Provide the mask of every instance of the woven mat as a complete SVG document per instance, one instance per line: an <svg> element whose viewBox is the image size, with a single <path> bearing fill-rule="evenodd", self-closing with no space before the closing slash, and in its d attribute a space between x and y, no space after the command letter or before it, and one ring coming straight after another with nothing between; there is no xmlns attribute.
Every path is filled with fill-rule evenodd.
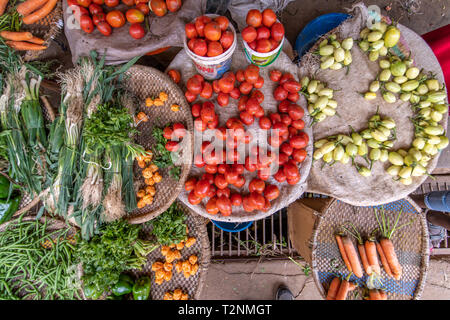
<svg viewBox="0 0 450 320"><path fill-rule="evenodd" d="M345 69L336 71L330 70L319 70L315 76L319 80L327 82L330 88L342 90L336 92L335 97L338 103L337 110L340 116L330 117L314 126L314 136L315 140L340 133L350 134L349 124L357 131L367 128L369 117L376 113L378 107L382 116L391 116L397 124L397 139L394 143L393 151L402 148L407 148L411 145L414 134L414 127L409 119L413 114L409 104L400 100L393 104L386 103L379 92L376 100L368 101L361 97L359 93L368 91L369 83L374 80L379 71L378 62L370 62L366 53L362 52L355 41L352 51L353 62L350 66L348 76ZM308 181L308 192L325 194L354 205L377 205L402 199L415 190L426 180L427 176L413 177L413 184L406 186L396 181L384 171L390 166L389 162L383 163L379 161L374 163L371 177L363 177L359 175L356 169L349 164L336 163L335 165L322 167L324 161L320 160L313 163ZM412 52L412 57L418 67L434 73L439 81L443 83L443 75L439 64L432 51L420 36L411 30L399 24L402 35L397 54ZM354 6L353 17L343 22L335 31L339 38L351 37L358 39L360 30L365 27L367 8L360 3ZM300 76L312 74L319 68L317 63L312 63L311 55L306 54L302 59L299 71ZM439 157L439 153L429 163L427 168L430 173L436 166ZM444 117L440 124L446 129L448 117ZM367 165L361 157L357 157L356 162L361 165Z"/></svg>
<svg viewBox="0 0 450 320"><path fill-rule="evenodd" d="M193 152L193 139L191 138L193 131L193 121L189 106L186 101L183 93L179 87L165 74L151 67L139 66L137 65L132 67L127 71L122 85L132 94L137 98L136 113L141 111L147 114L149 121L140 123L137 128L141 132L137 137L136 142L147 149L153 149L154 145L154 140L152 136L152 131L154 126L164 128L167 123L182 122L189 134L181 140L182 145L180 152L181 174L178 180L173 179L169 175L168 169L159 169L163 180L159 183L155 184L156 192L153 203L130 213L127 218L132 223L142 223L156 217L167 209L178 196L182 189L192 164ZM145 107L145 99L148 97L158 96L161 91L167 92L168 98L164 106L156 107ZM135 184L136 190L141 189L145 184L140 169L135 162L134 166ZM170 106L177 103L181 109L177 112L171 111Z"/></svg>
<svg viewBox="0 0 450 320"><path fill-rule="evenodd" d="M205 219L194 214L185 206L178 201L180 207L183 208L187 216L186 223L189 231L188 236L197 238L195 244L188 248L183 248L181 251L182 261L187 260L190 255L197 255L199 267L198 272L193 276L186 279L182 273L177 273L174 266L172 278L169 282L164 281L161 285L155 284L155 273L151 271L151 267L154 262L159 261L163 262L166 261L159 248L147 256L148 261L141 272L135 270L132 272L135 277L145 276L149 276L152 282L151 295L151 300L162 300L165 293L168 291L172 292L176 289L180 289L189 295L189 299L198 299L201 293L204 283L210 261L210 245L206 226ZM150 227L144 227L144 231L150 231ZM175 267L176 260L172 263Z"/></svg>
<svg viewBox="0 0 450 320"><path fill-rule="evenodd" d="M397 281L387 275L382 267L382 282L385 288L389 300L399 300L420 299L425 283L429 259L428 231L425 217L420 208L408 198L389 203L384 205L385 212L389 219L395 218L402 207L403 211L398 226L407 223L412 217L414 222L395 233L392 239L398 259L403 268L403 276ZM334 237L334 232L339 226L348 221L353 223L364 239L374 229L378 226L374 213L374 208L380 209L382 206L355 207L335 199L331 199L327 207L320 216L313 233L312 258L313 277L318 288L323 297L326 297L326 292L331 281L336 276L348 276L348 272L342 259ZM352 275L350 280L356 282L364 288L368 276L364 273L363 277L359 279ZM347 299L362 299L362 288L356 288L357 297L350 293ZM337 262L339 267L335 270L332 266ZM356 242L353 238L353 242L356 248Z"/></svg>
<svg viewBox="0 0 450 320"><path fill-rule="evenodd" d="M311 165L311 156L306 156L305 160L300 166L300 170L301 180L296 185L292 186L286 183L279 183L272 177L268 179L266 183L277 185L280 189L280 197L271 202L271 207L267 212L257 211L250 213L245 212L242 207L233 207L233 211L232 215L226 217L219 214L212 216L206 212L205 207L208 198L203 199L202 203L198 205L191 205L187 199L188 193L183 189L179 197L179 199L195 212L207 218L213 218L214 220L230 222L241 222L258 220L269 216L297 199L302 195L306 188L306 181ZM260 90L264 95L264 100L261 105L264 109L266 115L276 112L279 102L274 100L273 96L273 92L278 84L270 80L269 75L270 70L277 69L283 72L290 72L297 78L295 74L296 67L285 53L281 52L277 60L268 67L260 68L260 74L264 79L264 85ZM177 55L167 69L175 69L180 71L182 77L181 81L184 85L189 78L197 73L193 62L187 55L184 49ZM219 117L219 126L224 126L227 119L231 117L239 117L239 113L237 107L238 100L230 98L228 106L223 108L215 104L217 94L213 93L213 98L209 100L216 105L215 110ZM231 71L236 72L237 70L246 68L249 64L245 57L241 36L237 35L238 42L232 58ZM256 172L251 173L245 170L244 176L247 182L238 192L248 193L248 185L251 180L257 176ZM309 144L306 148L308 155L312 154L312 140L313 142L312 129L306 126L304 130L309 136ZM192 165L190 176L197 177L201 176L205 171ZM304 97L297 103L302 106L305 112L304 120L308 124L309 118ZM256 133L260 132L258 121L256 121L245 129L255 130ZM205 99L200 98L196 101L205 101ZM237 191L232 185L231 191ZM266 145L261 144L262 148Z"/></svg>

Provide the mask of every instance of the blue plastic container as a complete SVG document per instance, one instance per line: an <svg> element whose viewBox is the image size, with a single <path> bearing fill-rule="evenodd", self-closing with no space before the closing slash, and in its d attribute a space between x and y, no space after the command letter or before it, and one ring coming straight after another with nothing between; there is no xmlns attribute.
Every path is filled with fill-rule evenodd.
<svg viewBox="0 0 450 320"><path fill-rule="evenodd" d="M429 209L439 211L446 212L450 212L450 191L433 191L428 194L425 197L424 201L426 205Z"/></svg>
<svg viewBox="0 0 450 320"><path fill-rule="evenodd" d="M253 221L246 222L240 223L226 222L211 220L214 225L215 225L222 230L229 232L239 232L244 230L250 227L253 223Z"/></svg>
<svg viewBox="0 0 450 320"><path fill-rule="evenodd" d="M317 41L320 37L338 26L344 21L350 17L350 15L343 13L331 13L329 14L325 14L318 17L307 24L300 33L296 39L295 48L297 52L299 57L303 56Z"/></svg>

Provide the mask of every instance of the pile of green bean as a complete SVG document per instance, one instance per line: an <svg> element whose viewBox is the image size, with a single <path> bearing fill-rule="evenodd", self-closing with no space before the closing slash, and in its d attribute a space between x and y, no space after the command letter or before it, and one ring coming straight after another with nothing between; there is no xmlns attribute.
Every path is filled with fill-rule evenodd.
<svg viewBox="0 0 450 320"><path fill-rule="evenodd" d="M52 231L48 226L47 219L44 223L37 220L23 220L19 218L8 225L0 234L0 299L32 299L39 300L44 299L48 300L61 299L81 299L78 292L79 286L76 275L73 240L70 236L70 229L66 228Z"/></svg>

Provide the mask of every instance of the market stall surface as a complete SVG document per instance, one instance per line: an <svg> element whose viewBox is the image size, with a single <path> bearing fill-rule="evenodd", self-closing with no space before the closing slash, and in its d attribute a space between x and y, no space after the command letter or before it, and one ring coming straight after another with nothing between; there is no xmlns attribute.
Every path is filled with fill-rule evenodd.
<svg viewBox="0 0 450 320"><path fill-rule="evenodd" d="M255 299L264 300L270 300L274 299L276 291L279 285L287 286L290 289L296 300L321 300L322 298L307 267L304 261L300 260L296 260L298 265L290 260L263 260L259 261L243 261L222 263L217 261L210 264L206 280L200 299L225 300L251 300ZM450 258L438 259L430 259L430 268L427 276L425 288L422 294L421 300L450 300L450 283L448 279L450 276Z"/></svg>

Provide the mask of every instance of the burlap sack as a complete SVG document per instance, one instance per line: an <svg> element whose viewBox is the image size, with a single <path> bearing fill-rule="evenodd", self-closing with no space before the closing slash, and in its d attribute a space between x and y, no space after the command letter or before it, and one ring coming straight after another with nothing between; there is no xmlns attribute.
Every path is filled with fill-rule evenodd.
<svg viewBox="0 0 450 320"><path fill-rule="evenodd" d="M314 125L313 130L315 140L340 133L347 134L351 133L349 126L359 131L368 127L368 119L376 112L378 106L381 116L390 116L395 120L397 127L397 139L394 144L393 150L401 148L408 149L412 142L414 134L414 128L409 118L413 115L409 102L399 101L393 104L386 103L378 92L377 100L367 101L360 94L368 91L369 83L375 79L380 69L377 62L371 62L355 43L352 52L353 61L347 76L345 68L338 71L320 69L317 58L308 53L302 58L299 70L299 76L315 74L316 78L327 83L329 87L339 91L335 91L334 98L338 101L337 115L327 118L322 122ZM371 177L362 177L350 163L346 164L337 163L332 166L325 165L322 169L323 161L319 160L313 163L308 181L308 191L332 196L353 205L377 205L395 201L408 195L424 182L427 176L413 178L413 183L407 186L395 181L385 171L391 163L374 162ZM435 55L421 37L406 27L399 25L402 35L401 44L410 48L415 63L418 67L436 74L439 81L443 83L443 74ZM358 40L360 30L366 26L367 16L367 9L361 2L352 8L352 17L341 24L337 29L338 38L351 37ZM429 162L428 171L432 172L436 166L439 154ZM361 165L368 165L362 158L358 157L356 162ZM440 124L446 129L448 118L444 117Z"/></svg>
<svg viewBox="0 0 450 320"><path fill-rule="evenodd" d="M137 56L145 54L154 50L170 46L183 46L184 25L203 13L206 6L206 0L183 0L182 7L175 13L169 13L162 17L158 17L151 13L146 18L150 27L150 31L141 39L133 39L129 34L129 25L128 21L123 27L117 29L113 28L112 34L108 37L104 36L96 29L89 35L76 26L76 22L71 11L68 7L66 1L63 1L65 32L70 48L72 55L72 60L75 64L79 57L88 55L91 50L96 50L102 54L106 48L106 64L117 64L126 62ZM127 9L132 8L122 4L115 8L110 8L104 7L105 12L117 9L125 13Z"/></svg>
<svg viewBox="0 0 450 320"><path fill-rule="evenodd" d="M201 204L197 205L191 205L187 199L188 194L184 189L180 194L179 199L195 212L205 217L220 221L239 222L258 220L270 215L299 198L305 190L306 186L306 181L311 165L311 157L309 156L300 166L301 179L299 183L293 186L286 183L281 184L271 177L266 183L279 185L280 195L278 199L271 201L271 208L266 212L260 211L256 211L252 213L246 213L242 207L233 207L233 212L231 216L226 217L219 214L213 216L207 213L204 206L209 198L205 198ZM265 68L260 68L260 75L264 77L265 83L261 90L265 97L262 106L265 110L266 116L270 113L277 112L278 102L273 99L273 92L277 84L269 79L269 71L273 69L277 69L283 72L288 72L295 73L296 67L285 53L281 52L277 60L271 65ZM193 62L182 49L169 66L168 69L175 69L181 72L182 79L181 83L185 84L190 77L197 73ZM242 38L238 34L238 44L232 58L231 70L235 72L239 69L243 69L250 64L246 59L242 43ZM239 117L239 113L237 109L237 100L230 98L230 102L228 106L223 108L217 105L215 109L220 118L219 122L219 126L224 126L227 119L231 117ZM251 180L257 176L256 172L252 173L245 171L244 175L246 182L243 188L237 190L233 187L230 188L232 192L241 192L241 194L248 194L248 185ZM310 156L312 153L312 128L306 127L304 131L310 136L310 142L306 150ZM191 177L200 177L205 171L193 165L190 174ZM250 126L246 126L246 129L261 131L257 121ZM216 93L210 101L216 104ZM264 147L267 143L259 145ZM306 114L304 118L309 118Z"/></svg>

